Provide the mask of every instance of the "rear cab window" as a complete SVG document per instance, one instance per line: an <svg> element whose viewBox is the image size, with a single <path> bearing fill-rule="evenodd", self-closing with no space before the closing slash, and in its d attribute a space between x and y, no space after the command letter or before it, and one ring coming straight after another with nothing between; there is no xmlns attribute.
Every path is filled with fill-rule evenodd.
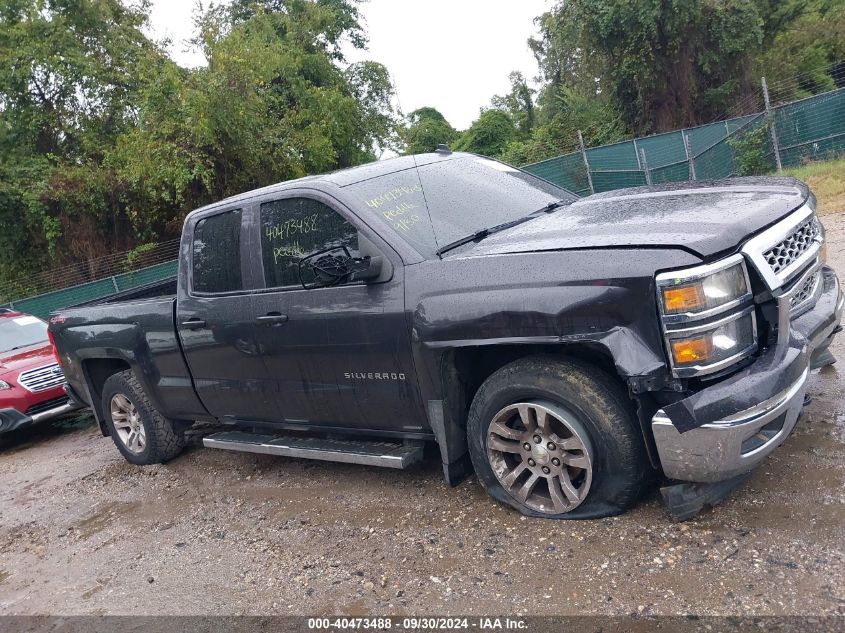
<svg viewBox="0 0 845 633"><path fill-rule="evenodd" d="M242 274L240 242L242 214L241 209L235 209L201 219L195 226L192 247L192 290L199 293L216 294L234 292L244 289Z"/></svg>

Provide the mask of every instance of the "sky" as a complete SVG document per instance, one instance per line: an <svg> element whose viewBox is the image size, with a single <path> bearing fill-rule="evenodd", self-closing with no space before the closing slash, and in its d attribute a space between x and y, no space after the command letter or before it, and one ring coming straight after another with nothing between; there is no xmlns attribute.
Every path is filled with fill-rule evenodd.
<svg viewBox="0 0 845 633"><path fill-rule="evenodd" d="M529 80L537 75L538 69L526 41L538 31L532 20L551 7L551 0L371 0L361 5L369 41L368 51L358 51L348 47L348 61L374 60L383 63L391 73L397 92L399 104L405 115L422 106L432 106L440 110L456 129L465 129L477 118L481 107L489 105L492 95L506 93L509 89L508 73L519 69ZM155 39L170 38L173 42L170 48L171 56L184 67L204 64L204 57L196 51L190 51L184 41L193 35L192 14L196 0L152 0L151 34Z"/></svg>

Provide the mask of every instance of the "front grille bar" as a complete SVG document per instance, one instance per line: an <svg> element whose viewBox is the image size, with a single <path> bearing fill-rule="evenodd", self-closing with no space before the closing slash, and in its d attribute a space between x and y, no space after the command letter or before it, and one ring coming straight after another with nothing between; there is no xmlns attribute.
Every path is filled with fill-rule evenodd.
<svg viewBox="0 0 845 633"><path fill-rule="evenodd" d="M769 290L775 294L816 259L821 247L822 237L821 227L815 215L815 211L810 205L806 204L789 216L750 240L743 246L742 251L760 275Z"/></svg>
<svg viewBox="0 0 845 633"><path fill-rule="evenodd" d="M18 383L23 387L32 393L36 393L50 389L57 386L65 384L65 379L60 367L56 362L52 364L23 372L18 377Z"/></svg>

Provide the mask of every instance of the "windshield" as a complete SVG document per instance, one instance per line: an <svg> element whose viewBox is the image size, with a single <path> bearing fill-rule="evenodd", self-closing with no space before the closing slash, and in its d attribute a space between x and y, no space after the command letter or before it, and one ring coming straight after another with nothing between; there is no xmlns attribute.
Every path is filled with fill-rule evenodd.
<svg viewBox="0 0 845 633"><path fill-rule="evenodd" d="M443 160L349 185L348 189L373 213L377 214L421 254L430 257L441 247L480 230L522 218L554 202L561 200L574 201L578 197L570 192L525 172L496 161L476 156L463 156L450 160Z"/></svg>
<svg viewBox="0 0 845 633"><path fill-rule="evenodd" d="M0 319L0 352L7 352L12 350L46 342L48 338L47 331L47 324L34 316L23 316Z"/></svg>

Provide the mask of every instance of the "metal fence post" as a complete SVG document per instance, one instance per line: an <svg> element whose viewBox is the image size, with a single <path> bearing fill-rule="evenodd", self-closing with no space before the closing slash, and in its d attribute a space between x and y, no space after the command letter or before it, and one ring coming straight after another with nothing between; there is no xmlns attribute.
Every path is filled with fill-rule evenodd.
<svg viewBox="0 0 845 633"><path fill-rule="evenodd" d="M689 179L693 181L697 180L695 168L694 157L692 153L691 148L689 136L686 132L682 131L682 135L684 143L684 147L689 169Z"/></svg>
<svg viewBox="0 0 845 633"><path fill-rule="evenodd" d="M582 132L578 129L578 138L579 142L580 150L586 173L591 194L595 193L589 164L583 139Z"/></svg>
<svg viewBox="0 0 845 633"><path fill-rule="evenodd" d="M115 292L119 292L119 289L118 284L114 275L112 275L111 278L111 280L115 290Z"/></svg>
<svg viewBox="0 0 845 633"><path fill-rule="evenodd" d="M770 105L769 94L765 77L763 76L761 81L765 107L767 117L769 124L773 149L777 170L778 173L782 173L782 166L775 120L773 111Z"/></svg>
<svg viewBox="0 0 845 633"><path fill-rule="evenodd" d="M645 177L647 186L652 186L652 178L649 170L648 165L645 154L644 149L640 148L640 159L642 167Z"/></svg>

